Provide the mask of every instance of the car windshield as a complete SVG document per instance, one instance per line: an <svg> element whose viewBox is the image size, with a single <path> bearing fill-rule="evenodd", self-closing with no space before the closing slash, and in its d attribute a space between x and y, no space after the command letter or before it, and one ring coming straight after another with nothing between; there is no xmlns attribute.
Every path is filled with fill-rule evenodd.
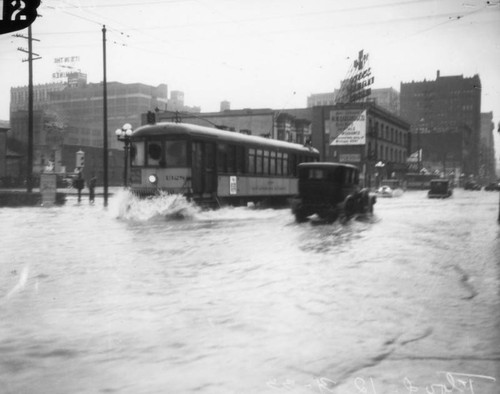
<svg viewBox="0 0 500 394"><path fill-rule="evenodd" d="M431 190L435 192L446 192L448 188L448 183L445 181L440 181L436 182L431 182Z"/></svg>
<svg viewBox="0 0 500 394"><path fill-rule="evenodd" d="M343 178L343 173L342 168L335 168L331 169L319 168L304 168L301 173L301 178L305 180L327 180L337 182L342 182Z"/></svg>

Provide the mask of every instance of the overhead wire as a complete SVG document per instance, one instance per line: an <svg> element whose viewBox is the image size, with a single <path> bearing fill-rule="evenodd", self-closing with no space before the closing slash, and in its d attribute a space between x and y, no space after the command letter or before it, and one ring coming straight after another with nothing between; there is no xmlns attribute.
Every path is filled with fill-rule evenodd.
<svg viewBox="0 0 500 394"><path fill-rule="evenodd" d="M190 41L200 41L208 38L200 37L192 39L179 39L174 42L166 38L151 34L147 31L156 30L180 29L194 26L209 26L225 24L233 24L241 28L242 23L256 21L270 21L278 19L300 18L333 13L358 12L391 7L407 6L418 3L429 2L434 0L420 0L400 1L356 7L349 7L320 11L313 11L297 13L266 16L262 17L234 19L229 17L220 11L198 0L148 1L143 2L112 4L76 5L66 0L60 0L62 6L49 7L98 26L103 26L103 20L110 21L106 25L108 30L116 36L107 40L115 45L154 54L163 54L173 58L196 62L199 59L176 55L170 48L167 52L163 47L164 43L170 47L184 44ZM211 9L214 14L218 14L220 20L198 24L192 24L161 26L133 27L124 24L120 21L92 11L93 8L107 8L127 6L140 6L158 4L184 3L182 2L195 2ZM425 29L416 32L405 38L421 34L451 22L460 20L485 8L481 8L462 15L455 13L446 13L435 15L410 16L405 18L368 21L368 22L329 26L320 26L312 29L308 28L307 32L326 31L373 25L393 23L403 23L428 19L432 20L448 18ZM295 26L294 29L285 29L270 31L260 31L253 29L248 30L246 34L256 38L264 35L268 38L280 34L286 34L292 31L296 32L299 27ZM152 49L143 47L144 42L150 43L155 42L162 45ZM236 69L242 68L230 65L226 62L218 62L221 66ZM85 30L73 33L64 32L64 34L86 34ZM82 14L71 12L72 8L82 10ZM148 39L141 41L136 34L142 35ZM57 32L39 33L41 34L61 34ZM81 44L76 46L87 46L87 44Z"/></svg>

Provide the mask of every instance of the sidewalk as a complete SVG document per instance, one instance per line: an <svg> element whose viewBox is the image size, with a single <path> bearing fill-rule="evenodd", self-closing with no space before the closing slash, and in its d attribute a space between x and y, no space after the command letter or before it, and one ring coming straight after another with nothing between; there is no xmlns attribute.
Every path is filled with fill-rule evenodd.
<svg viewBox="0 0 500 394"><path fill-rule="evenodd" d="M33 188L31 193L28 193L26 188L2 188L0 191L0 207L14 207L39 206L42 202L42 196L39 188ZM65 201L65 197L71 196L73 198L78 196L78 190L74 188L58 188L56 191L56 205L62 205ZM112 187L108 187L108 197L110 197L124 188L120 186L114 186ZM96 197L104 197L104 187L100 187L96 187L95 192ZM87 188L81 190L81 198L88 198L89 192Z"/></svg>
<svg viewBox="0 0 500 394"><path fill-rule="evenodd" d="M56 193L63 193L69 195L76 195L78 194L78 190L74 188L58 188ZM112 187L108 187L108 196L110 196L117 193L118 191L123 190L123 186L110 186ZM96 196L100 196L104 195L104 187L100 186L99 186L95 188L95 194ZM88 196L89 192L89 188L84 188L81 192L82 197L83 196ZM39 189L36 189L37 192L39 192Z"/></svg>

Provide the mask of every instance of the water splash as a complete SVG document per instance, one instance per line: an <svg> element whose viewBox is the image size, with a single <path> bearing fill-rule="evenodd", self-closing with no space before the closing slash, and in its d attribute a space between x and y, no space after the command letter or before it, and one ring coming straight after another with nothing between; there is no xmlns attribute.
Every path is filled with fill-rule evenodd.
<svg viewBox="0 0 500 394"><path fill-rule="evenodd" d="M116 218L128 220L145 221L156 219L178 220L191 219L202 210L193 203L188 201L184 196L176 194L170 194L161 192L159 195L143 199L136 196L129 191L124 189L118 192L114 197L110 206L110 213Z"/></svg>
<svg viewBox="0 0 500 394"><path fill-rule="evenodd" d="M5 297L5 299L9 299L17 293L21 291L25 288L28 278L29 270L29 266L24 266L20 274L19 279L15 286L9 291Z"/></svg>

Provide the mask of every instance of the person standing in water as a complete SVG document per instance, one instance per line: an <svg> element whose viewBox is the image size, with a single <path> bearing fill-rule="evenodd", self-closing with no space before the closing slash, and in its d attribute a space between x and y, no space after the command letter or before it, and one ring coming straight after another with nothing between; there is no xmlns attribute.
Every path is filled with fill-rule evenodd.
<svg viewBox="0 0 500 394"><path fill-rule="evenodd" d="M95 196L96 178L94 174L88 182L89 194L89 201L90 203L94 203Z"/></svg>

